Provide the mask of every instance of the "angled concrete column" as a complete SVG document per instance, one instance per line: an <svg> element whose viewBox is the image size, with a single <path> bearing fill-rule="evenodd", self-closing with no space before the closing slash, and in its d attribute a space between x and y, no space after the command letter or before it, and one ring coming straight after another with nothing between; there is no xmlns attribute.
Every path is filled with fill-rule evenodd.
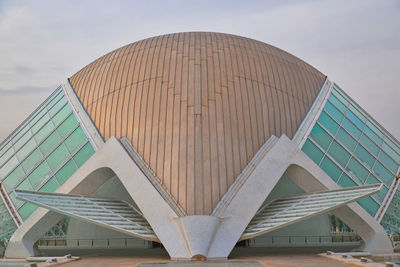
<svg viewBox="0 0 400 267"><path fill-rule="evenodd" d="M355 202L347 205L347 206L336 209L332 212L336 216L356 232L363 239L364 244L360 249L367 251L378 253L384 253L393 252L392 244L390 239L382 226L359 205ZM301 188L306 192L321 191L319 190L341 188L328 176L310 159L300 150L297 153L296 159L287 171L286 175Z"/></svg>
<svg viewBox="0 0 400 267"><path fill-rule="evenodd" d="M236 243L247 226L284 173L299 187L306 192L312 192L326 190L332 190L341 188L296 146L297 145L285 136L281 136L277 142L254 170L250 177L238 192L227 207L222 213L220 227L217 228L216 234L208 252L207 257L212 258L226 258L234 247ZM390 240L380 224L366 212L356 203L352 203L335 211L336 215L359 234L365 243L364 249L375 252L393 252Z"/></svg>
<svg viewBox="0 0 400 267"><path fill-rule="evenodd" d="M189 259L195 256L204 256L208 258L227 258L249 223L277 183L284 174L305 192L311 192L336 189L340 187L335 183L286 136L282 136L254 168L248 178L237 189L230 202L225 202L224 208L219 211L218 216L191 216L179 217L145 176L139 167L135 164L116 138L111 138L56 192L90 195L108 179L115 175L119 178L129 194L137 205L172 258L182 258ZM365 242L364 249L375 252L392 252L390 240L379 223L367 213L355 202L335 211L336 215L359 234ZM33 244L60 218L43 209L39 209L14 233L6 252L6 256L25 257L34 253ZM46 224L46 217L51 223Z"/></svg>
<svg viewBox="0 0 400 267"><path fill-rule="evenodd" d="M215 232L219 226L220 220L218 217L202 215L194 215L192 216L179 217L178 221L179 220L181 228L192 258L197 256L206 257L208 253L209 247L215 236Z"/></svg>
<svg viewBox="0 0 400 267"><path fill-rule="evenodd" d="M148 180L137 165L132 160L117 139L112 137L82 166L56 191L58 193L91 195L106 181L116 174L119 179L152 227L156 234L172 257L181 258L192 258L177 221L177 215ZM51 216L49 211L39 208L30 217L14 234L11 239L6 251L6 257L22 258L34 255L33 244L58 221L56 219L50 220ZM45 220L49 220L49 224L44 224ZM60 219L63 217L56 217Z"/></svg>

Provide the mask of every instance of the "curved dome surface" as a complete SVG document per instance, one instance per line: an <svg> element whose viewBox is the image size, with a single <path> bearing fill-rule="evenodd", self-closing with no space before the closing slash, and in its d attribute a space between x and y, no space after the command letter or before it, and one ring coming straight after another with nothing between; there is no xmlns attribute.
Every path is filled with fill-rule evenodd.
<svg viewBox="0 0 400 267"><path fill-rule="evenodd" d="M105 141L113 135L119 138L126 136L179 203L188 215L201 214L210 214L230 186L259 149L272 134L278 136L285 134L292 138L313 102L324 82L325 76L316 69L294 56L277 48L255 40L233 35L217 33L190 32L164 35L146 39L125 46L111 52L89 64L69 79L74 89Z"/></svg>

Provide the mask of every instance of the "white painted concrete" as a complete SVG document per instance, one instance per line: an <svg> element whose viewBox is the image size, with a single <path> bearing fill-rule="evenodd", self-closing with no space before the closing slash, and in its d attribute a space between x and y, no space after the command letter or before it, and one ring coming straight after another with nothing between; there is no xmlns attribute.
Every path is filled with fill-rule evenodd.
<svg viewBox="0 0 400 267"><path fill-rule="evenodd" d="M217 230L216 235L207 255L211 258L227 257L248 224L281 177L285 175L305 192L313 192L317 191L338 189L340 187L298 148L296 144L290 140L286 136L282 136L256 168L246 183L241 189L224 212L220 226ZM359 234L365 243L364 249L375 252L393 252L390 240L381 225L356 203L352 203L344 207L335 210L334 214Z"/></svg>
<svg viewBox="0 0 400 267"><path fill-rule="evenodd" d="M111 138L56 192L91 195L110 178L116 175L139 208L172 258L191 258L196 255L201 255L210 258L224 258L228 256L250 221L283 175L290 179L305 192L311 192L336 189L340 187L335 183L286 136L282 136L259 163L250 176L219 217L209 216L194 216L178 217L142 172L115 138ZM365 242L364 249L375 252L392 252L391 243L383 229L375 220L355 202L335 211L334 214L358 233ZM34 255L33 244L52 226L62 217L40 208L14 233L6 252L7 257L24 257Z"/></svg>
<svg viewBox="0 0 400 267"><path fill-rule="evenodd" d="M220 220L219 218L214 216L198 215L192 216L185 216L178 219L180 223L181 228L190 251L192 257L199 255L206 256L208 252L209 247L215 235L215 232L219 226Z"/></svg>
<svg viewBox="0 0 400 267"><path fill-rule="evenodd" d="M172 257L181 258L191 258L191 255L182 235L181 231L176 222L177 215L163 199L158 192L148 180L139 168L132 160L117 139L112 137L72 176L69 179L66 183L57 190L57 193L69 193L87 195L91 195L102 185L109 179L115 175L119 178L126 189L132 198L151 225L153 229L166 248L168 252ZM34 255L33 244L46 232L63 217L59 215L53 218L54 214L44 209L39 208L24 222L23 226L16 231L10 240L9 244L6 251L6 257L22 258Z"/></svg>
<svg viewBox="0 0 400 267"><path fill-rule="evenodd" d="M68 79L62 86L64 92L70 106L74 114L77 119L88 137L91 144L95 151L104 144L104 141L93 122L80 101L70 83Z"/></svg>

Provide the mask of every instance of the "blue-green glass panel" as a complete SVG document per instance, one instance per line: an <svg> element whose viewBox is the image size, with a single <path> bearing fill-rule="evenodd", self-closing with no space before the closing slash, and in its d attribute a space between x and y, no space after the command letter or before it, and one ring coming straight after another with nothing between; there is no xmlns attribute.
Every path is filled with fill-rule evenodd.
<svg viewBox="0 0 400 267"><path fill-rule="evenodd" d="M66 146L71 153L75 152L77 148L81 146L87 139L87 138L84 132L81 127L78 127L64 142Z"/></svg>
<svg viewBox="0 0 400 267"><path fill-rule="evenodd" d="M340 123L342 120L344 116L337 108L328 101L324 107L327 112L335 119Z"/></svg>
<svg viewBox="0 0 400 267"><path fill-rule="evenodd" d="M342 123L342 127L344 128L358 140L361 134L361 132L351 121L346 118L345 118Z"/></svg>
<svg viewBox="0 0 400 267"><path fill-rule="evenodd" d="M7 150L0 158L0 169L2 165L14 154L14 150L11 148Z"/></svg>
<svg viewBox="0 0 400 267"><path fill-rule="evenodd" d="M380 181L371 173L368 178L366 182L366 184L378 184L383 182Z"/></svg>
<svg viewBox="0 0 400 267"><path fill-rule="evenodd" d="M398 155L400 155L400 144L398 145L396 145L399 142L395 142L397 143L395 144L390 138L386 138L385 141L390 148L394 150L397 154ZM399 159L398 163L400 161Z"/></svg>
<svg viewBox="0 0 400 267"><path fill-rule="evenodd" d="M12 142L14 142L14 143L19 141L19 139L27 133L28 130L29 132L30 127L27 123L23 123L17 130L12 136ZM27 140L26 138L25 141Z"/></svg>
<svg viewBox="0 0 400 267"><path fill-rule="evenodd" d="M2 183L5 188L7 192L9 192L14 189L14 188L23 178L25 174L21 166L19 166L13 170Z"/></svg>
<svg viewBox="0 0 400 267"><path fill-rule="evenodd" d="M59 187L60 186L55 177L53 177L47 181L46 184L38 191L45 192L49 192L51 193L56 191Z"/></svg>
<svg viewBox="0 0 400 267"><path fill-rule="evenodd" d="M322 148L326 150L332 140L332 138L322 127L317 124L315 124L310 134L310 137L319 144Z"/></svg>
<svg viewBox="0 0 400 267"><path fill-rule="evenodd" d="M375 195L376 199L381 202L383 202L384 199L388 191L388 188L384 186L380 192Z"/></svg>
<svg viewBox="0 0 400 267"><path fill-rule="evenodd" d="M334 95L338 99L346 106L348 105L348 101L347 98L346 98L336 90L336 87L333 91L332 89L332 95Z"/></svg>
<svg viewBox="0 0 400 267"><path fill-rule="evenodd" d="M42 162L28 177L28 178L35 190L41 183L43 181L49 178L51 170L50 169L47 165L46 162Z"/></svg>
<svg viewBox="0 0 400 267"><path fill-rule="evenodd" d="M308 139L307 140L302 147L302 151L318 165L324 154L321 150Z"/></svg>
<svg viewBox="0 0 400 267"><path fill-rule="evenodd" d="M49 112L50 116L52 116L56 114L67 102L66 98L63 98L55 104L52 108L50 108Z"/></svg>
<svg viewBox="0 0 400 267"><path fill-rule="evenodd" d="M365 134L369 136L373 141L379 145L383 144L382 143L382 139L375 134L375 132L373 132L367 125L364 130Z"/></svg>
<svg viewBox="0 0 400 267"><path fill-rule="evenodd" d="M363 129L365 125L355 114L354 116L354 113L349 110L346 112L346 116L355 124L361 129Z"/></svg>
<svg viewBox="0 0 400 267"><path fill-rule="evenodd" d="M378 127L373 123L371 121L367 121L367 125L379 138L383 138L384 136L384 135L380 129L380 127Z"/></svg>
<svg viewBox="0 0 400 267"><path fill-rule="evenodd" d="M36 130L41 127L39 127L35 126L36 122L40 120L41 118L42 120L43 115L45 115L47 111L43 106L41 109L34 117L30 122L30 124L29 122L30 128L35 127Z"/></svg>
<svg viewBox="0 0 400 267"><path fill-rule="evenodd" d="M365 113L360 109L356 107L353 105L349 105L348 108L357 118L358 119L362 122L362 125L364 125L367 120L366 117ZM362 128L361 126L360 128Z"/></svg>
<svg viewBox="0 0 400 267"><path fill-rule="evenodd" d="M78 122L73 114L71 114L68 118L59 125L57 129L61 137L63 137L70 133L78 124Z"/></svg>
<svg viewBox="0 0 400 267"><path fill-rule="evenodd" d="M30 139L20 150L16 153L19 159L19 160L23 160L30 152L34 150L34 149L37 145L34 139Z"/></svg>
<svg viewBox="0 0 400 267"><path fill-rule="evenodd" d="M345 146L351 151L353 151L357 144L356 140L348 133L342 128L340 128L337 133L336 138Z"/></svg>
<svg viewBox="0 0 400 267"><path fill-rule="evenodd" d="M49 121L35 134L35 139L38 144L43 140L51 133L54 128L52 121Z"/></svg>
<svg viewBox="0 0 400 267"><path fill-rule="evenodd" d="M396 173L398 169L398 164L397 164L383 151L380 152L379 157L380 161L394 173Z"/></svg>
<svg viewBox="0 0 400 267"><path fill-rule="evenodd" d="M363 134L360 139L360 141L370 152L376 156L377 156L380 149L379 148L371 139L364 134Z"/></svg>
<svg viewBox="0 0 400 267"><path fill-rule="evenodd" d="M384 142L382 145L382 149L395 160L396 163L397 161L397 164L400 164L400 155L396 153L394 149Z"/></svg>
<svg viewBox="0 0 400 267"><path fill-rule="evenodd" d="M367 197L362 199L358 201L357 201L371 216L375 216L375 215L378 210L380 206L377 202L375 202L371 197Z"/></svg>
<svg viewBox="0 0 400 267"><path fill-rule="evenodd" d="M350 153L349 153L345 150L343 146L341 146L338 142L334 141L333 141L328 151L329 155L331 155L341 166L345 167L347 162L348 161L350 157Z"/></svg>
<svg viewBox="0 0 400 267"><path fill-rule="evenodd" d="M370 168L372 168L375 161L375 157L370 154L367 150L360 145L358 145L354 153L358 158L363 163Z"/></svg>
<svg viewBox="0 0 400 267"><path fill-rule="evenodd" d="M32 125L32 132L35 133L44 125L45 125L50 118L49 114L46 113L33 127Z"/></svg>
<svg viewBox="0 0 400 267"><path fill-rule="evenodd" d="M22 207L18 209L18 213L19 213L23 221L25 221L37 208L37 206L33 204L26 202Z"/></svg>
<svg viewBox="0 0 400 267"><path fill-rule="evenodd" d="M27 174L34 166L35 166L40 162L43 157L39 150L40 149L35 149L22 163L21 165Z"/></svg>
<svg viewBox="0 0 400 267"><path fill-rule="evenodd" d="M328 175L328 176L336 182L340 176L342 172L342 171L332 160L325 156L320 165L321 169L323 169Z"/></svg>
<svg viewBox="0 0 400 267"><path fill-rule="evenodd" d="M4 179L19 163L18 158L17 160L16 156L12 156L0 169L0 179Z"/></svg>
<svg viewBox="0 0 400 267"><path fill-rule="evenodd" d="M319 117L318 120L326 129L334 135L335 135L338 128L339 128L339 124L334 121L327 113L323 111Z"/></svg>
<svg viewBox="0 0 400 267"><path fill-rule="evenodd" d="M49 166L53 171L57 169L61 164L63 162L69 157L69 154L64 144L60 144L48 157L47 159L46 159Z"/></svg>
<svg viewBox="0 0 400 267"><path fill-rule="evenodd" d="M29 131L27 131L14 145L14 150L16 151L21 147L32 137L32 133Z"/></svg>
<svg viewBox="0 0 400 267"><path fill-rule="evenodd" d="M369 173L367 169L360 164L356 159L352 157L349 162L347 168L346 168L351 176L357 180L358 180L360 184L364 184L365 181Z"/></svg>
<svg viewBox="0 0 400 267"><path fill-rule="evenodd" d="M3 155L7 150L11 149L12 145L12 142L10 141L3 141L3 142L0 146L1 147L3 147L0 150L0 155ZM0 160L0 165L2 164Z"/></svg>
<svg viewBox="0 0 400 267"><path fill-rule="evenodd" d="M33 189L28 179L25 179L23 182L18 185L17 189L22 190L33 190Z"/></svg>
<svg viewBox="0 0 400 267"><path fill-rule="evenodd" d="M351 179L346 173L343 173L338 182L338 183L340 186L345 188L346 187L351 187L358 186L358 184Z"/></svg>
<svg viewBox="0 0 400 267"><path fill-rule="evenodd" d="M52 120L56 126L57 125L59 124L72 112L70 107L68 106L70 105L65 105L52 119Z"/></svg>
<svg viewBox="0 0 400 267"><path fill-rule="evenodd" d="M40 145L40 149L44 155L46 155L55 148L57 144L61 141L61 139L57 131L55 131Z"/></svg>
<svg viewBox="0 0 400 267"><path fill-rule="evenodd" d="M94 150L89 142L81 148L76 154L74 157L73 157L78 167L81 167L90 157L90 156L94 154Z"/></svg>
<svg viewBox="0 0 400 267"><path fill-rule="evenodd" d="M346 107L335 95L331 94L330 98L329 96L329 101L334 104L337 108L339 110L343 112L344 113L345 113L347 109Z"/></svg>
<svg viewBox="0 0 400 267"><path fill-rule="evenodd" d="M388 186L390 186L394 178L394 175L379 162L376 162L376 163L373 169L374 173Z"/></svg>
<svg viewBox="0 0 400 267"><path fill-rule="evenodd" d="M71 177L73 173L78 169L72 159L69 161L54 175L57 177L58 181L60 184L61 185L67 181L69 177Z"/></svg>
<svg viewBox="0 0 400 267"><path fill-rule="evenodd" d="M381 184L382 182L377 179L373 174L370 174L366 182L366 184ZM374 195L378 201L382 202L384 197L385 197L387 191L386 187L383 187L379 194ZM385 188L386 190L386 191L384 190ZM381 193L384 192L386 193ZM383 195L383 199L382 197Z"/></svg>
<svg viewBox="0 0 400 267"><path fill-rule="evenodd" d="M55 103L59 101L59 99L61 99L64 95L62 90L60 90L60 91L53 95L51 99L46 103L47 108L51 108Z"/></svg>

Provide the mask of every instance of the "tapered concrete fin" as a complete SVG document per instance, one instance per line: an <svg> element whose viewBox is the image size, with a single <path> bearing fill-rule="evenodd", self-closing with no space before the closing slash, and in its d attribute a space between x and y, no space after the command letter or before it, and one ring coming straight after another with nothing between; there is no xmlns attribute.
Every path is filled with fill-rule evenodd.
<svg viewBox="0 0 400 267"><path fill-rule="evenodd" d="M206 257L211 243L215 235L215 231L216 231L220 223L220 219L214 216L198 215L194 215L192 216L187 216L178 218L179 223L186 242L192 257L197 257L201 256Z"/></svg>

